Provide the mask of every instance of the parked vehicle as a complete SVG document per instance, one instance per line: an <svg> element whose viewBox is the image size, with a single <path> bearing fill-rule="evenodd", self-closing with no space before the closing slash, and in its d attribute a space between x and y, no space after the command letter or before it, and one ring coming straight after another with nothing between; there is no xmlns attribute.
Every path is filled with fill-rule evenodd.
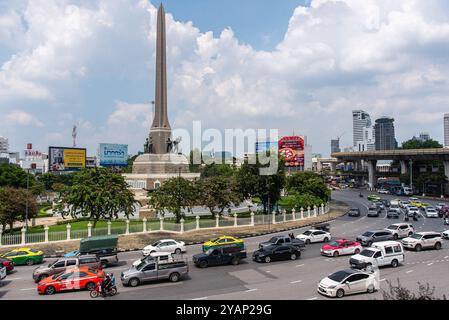
<svg viewBox="0 0 449 320"><path fill-rule="evenodd" d="M308 244L318 242L326 242L330 241L331 237L331 234L327 232L319 230L313 229L309 230L308 230L303 233L295 237L300 240L305 242L305 244Z"/></svg>
<svg viewBox="0 0 449 320"><path fill-rule="evenodd" d="M438 250L441 249L442 243L442 234L435 232L420 232L412 234L410 237L403 238L402 242L403 246L408 249L412 249L416 251L420 251L423 249L434 249Z"/></svg>
<svg viewBox="0 0 449 320"><path fill-rule="evenodd" d="M257 262L263 262L268 263L272 261L287 260L294 260L298 259L301 255L300 249L294 245L285 244L283 245L275 245L265 246L257 250L253 254L253 260Z"/></svg>
<svg viewBox="0 0 449 320"><path fill-rule="evenodd" d="M197 254L193 256L193 261L196 266L201 268L205 268L210 266L227 265L227 264L238 265L242 259L246 259L247 255L246 251L242 250L242 248L236 246L232 247L212 248L204 253Z"/></svg>
<svg viewBox="0 0 449 320"><path fill-rule="evenodd" d="M397 219L399 218L399 214L398 210L391 209L389 210L388 210L387 214L387 218L393 218Z"/></svg>
<svg viewBox="0 0 449 320"><path fill-rule="evenodd" d="M391 225L384 229L394 234L393 235L393 239L396 240L399 238L402 238L410 236L414 233L414 226L408 223L397 223Z"/></svg>
<svg viewBox="0 0 449 320"><path fill-rule="evenodd" d="M0 281L6 278L7 274L7 269L4 265L0 265Z"/></svg>
<svg viewBox="0 0 449 320"><path fill-rule="evenodd" d="M150 253L162 251L163 252L169 252L177 254L180 254L186 252L186 250L185 243L181 241L177 241L173 239L164 239L156 242L143 248L142 252L144 256L146 256L150 254Z"/></svg>
<svg viewBox="0 0 449 320"><path fill-rule="evenodd" d="M15 249L6 253L2 255L0 255L1 258L5 258L10 260L13 261L14 265L27 265L29 266L35 264L42 263L43 261L43 257L44 253L41 251L33 249L27 248L18 248L20 249Z"/></svg>
<svg viewBox="0 0 449 320"><path fill-rule="evenodd" d="M58 292L65 291L81 290L86 289L90 291L95 289L97 285L103 281L105 276L102 270L85 267L80 268L73 268L67 269L61 273L48 277L39 282L37 286L39 294L44 294L51 295Z"/></svg>
<svg viewBox="0 0 449 320"><path fill-rule="evenodd" d="M359 208L352 208L347 212L348 216L353 217L357 217L361 216L361 212Z"/></svg>
<svg viewBox="0 0 449 320"><path fill-rule="evenodd" d="M14 270L14 262L12 260L4 258L0 258L0 266L2 266L6 267L7 274Z"/></svg>
<svg viewBox="0 0 449 320"><path fill-rule="evenodd" d="M377 280L376 273L372 272L367 272L355 269L347 269L336 272L321 280L318 286L317 291L321 294L331 297L336 297L341 298L347 295L366 292L372 293L379 289L379 284Z"/></svg>
<svg viewBox="0 0 449 320"><path fill-rule="evenodd" d="M429 206L425 208L425 214L427 218L439 218L439 215L435 208Z"/></svg>
<svg viewBox="0 0 449 320"><path fill-rule="evenodd" d="M442 237L445 239L448 239L449 241L449 230L447 230L442 233Z"/></svg>
<svg viewBox="0 0 449 320"><path fill-rule="evenodd" d="M136 287L143 283L152 281L163 280L168 280L172 282L176 282L187 275L189 271L188 265L186 261L182 259L178 259L177 261L171 262L162 263L152 262L143 262L137 266L133 266L128 270L121 273L121 280L123 285L126 286Z"/></svg>
<svg viewBox="0 0 449 320"><path fill-rule="evenodd" d="M159 262L157 263L172 262L179 258L175 258L173 253L169 252L154 252L144 257L133 262L133 266L137 266L143 262Z"/></svg>
<svg viewBox="0 0 449 320"><path fill-rule="evenodd" d="M74 257L82 255L90 254L94 254L99 258L101 262L103 267L104 267L118 263L117 247L118 245L118 235L110 235L108 236L101 236L85 238L80 241L80 249L75 251L70 252L65 255L65 257Z"/></svg>
<svg viewBox="0 0 449 320"><path fill-rule="evenodd" d="M376 230L372 231L368 231L357 237L356 240L362 244L362 246L370 246L375 242L393 240L393 235L390 231L384 230Z"/></svg>
<svg viewBox="0 0 449 320"><path fill-rule="evenodd" d="M400 242L392 241L384 241L375 243L369 248L364 249L363 251L358 254L351 256L350 261L351 267L363 269L369 266L374 266L379 267L388 265L396 268L399 264L404 262L404 251L402 246Z"/></svg>
<svg viewBox="0 0 449 320"><path fill-rule="evenodd" d="M381 209L380 208L376 206L371 206L373 207L369 207L367 216L370 217L379 217L381 213Z"/></svg>
<svg viewBox="0 0 449 320"><path fill-rule="evenodd" d="M221 236L217 238L216 239L205 242L202 247L203 252L205 252L211 248L213 248L232 245L233 246L238 246L242 248L244 248L244 241L231 236Z"/></svg>
<svg viewBox="0 0 449 320"><path fill-rule="evenodd" d="M332 241L332 242L323 246L320 251L322 255L326 256L330 256L337 257L341 255L357 254L358 253L362 251L362 247L360 243L352 240L340 239L338 240Z"/></svg>
<svg viewBox="0 0 449 320"><path fill-rule="evenodd" d="M49 276L60 273L64 271L68 268L83 267L87 267L95 269L101 269L101 263L99 259L96 255L82 255L84 256L72 257L68 258L66 257L58 259L52 263L47 266L40 266L34 270L32 275L33 279L36 283L41 281Z"/></svg>
<svg viewBox="0 0 449 320"><path fill-rule="evenodd" d="M274 236L267 241L259 244L259 248L269 247L275 245L279 246L282 245L294 245L298 247L298 248L302 248L305 247L305 242L301 240L296 238L292 239L288 236Z"/></svg>

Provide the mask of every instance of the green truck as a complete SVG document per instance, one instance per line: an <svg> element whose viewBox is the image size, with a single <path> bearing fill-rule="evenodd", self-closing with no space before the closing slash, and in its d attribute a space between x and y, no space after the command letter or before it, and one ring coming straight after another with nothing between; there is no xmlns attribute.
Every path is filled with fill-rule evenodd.
<svg viewBox="0 0 449 320"><path fill-rule="evenodd" d="M117 249L118 245L118 235L109 235L107 236L101 236L91 237L85 238L80 241L80 246L79 250L73 251L66 254L65 257L70 257L88 254L95 254L99 258L101 262L104 267L110 265L118 263Z"/></svg>

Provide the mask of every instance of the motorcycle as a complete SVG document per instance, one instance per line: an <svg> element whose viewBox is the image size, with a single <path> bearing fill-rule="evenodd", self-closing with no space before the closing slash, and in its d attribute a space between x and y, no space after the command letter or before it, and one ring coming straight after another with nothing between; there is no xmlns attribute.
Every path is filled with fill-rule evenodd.
<svg viewBox="0 0 449 320"><path fill-rule="evenodd" d="M414 221L418 221L418 216L419 215L415 214L414 213L413 218Z"/></svg>
<svg viewBox="0 0 449 320"><path fill-rule="evenodd" d="M105 297L109 296L113 296L117 294L117 290L116 286L113 286L108 289L105 290L107 290L106 292L102 292L101 290L101 286L99 283L94 290L90 291L90 297L92 298L96 298L100 296Z"/></svg>
<svg viewBox="0 0 449 320"><path fill-rule="evenodd" d="M449 225L449 217L446 217L444 220L444 224L447 225Z"/></svg>
<svg viewBox="0 0 449 320"><path fill-rule="evenodd" d="M363 198L364 197L363 194L362 195L360 192L359 197Z"/></svg>

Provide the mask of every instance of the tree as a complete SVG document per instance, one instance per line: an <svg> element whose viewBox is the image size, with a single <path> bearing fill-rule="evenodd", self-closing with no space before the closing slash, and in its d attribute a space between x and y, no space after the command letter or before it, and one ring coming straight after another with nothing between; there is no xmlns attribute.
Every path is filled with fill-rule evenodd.
<svg viewBox="0 0 449 320"><path fill-rule="evenodd" d="M411 139L402 143L402 145L401 149L419 149L438 148L443 148L443 146L437 141L431 139L429 140L424 141L414 138Z"/></svg>
<svg viewBox="0 0 449 320"><path fill-rule="evenodd" d="M221 176L229 177L233 175L234 174L234 170L232 165L226 164L221 164L211 163L213 164L208 164L203 167L201 171L201 178L203 179L212 177Z"/></svg>
<svg viewBox="0 0 449 320"><path fill-rule="evenodd" d="M194 172L197 173L201 171L201 166L203 162L202 159L202 155L200 151L201 150L195 149L193 150L191 150L189 156L189 168L190 172Z"/></svg>
<svg viewBox="0 0 449 320"><path fill-rule="evenodd" d="M14 222L19 221L25 221L26 217L26 212L27 202L28 200L28 220L36 216L38 211L37 202L35 196L28 190L21 188L5 187L0 189L0 223L3 227L4 231L7 224L11 233L12 231Z"/></svg>
<svg viewBox="0 0 449 320"><path fill-rule="evenodd" d="M330 196L330 190L326 185L324 179L319 175L313 172L309 172L305 171L294 174L287 179L287 187L288 191L296 194L301 195L309 194L320 199L322 201L328 201Z"/></svg>
<svg viewBox="0 0 449 320"><path fill-rule="evenodd" d="M27 174L28 176L28 183L31 188L35 183L35 177L31 174L27 173L26 171L15 165L9 164L0 164L0 187L4 186L8 186L16 188L27 188Z"/></svg>
<svg viewBox="0 0 449 320"><path fill-rule="evenodd" d="M197 190L193 182L181 177L177 177L175 178L171 178L164 182L161 187L152 192L149 196L149 204L153 206L157 210L165 213L166 211L174 213L176 218L176 222L179 223L182 216L182 209L190 209L197 204L198 195Z"/></svg>
<svg viewBox="0 0 449 320"><path fill-rule="evenodd" d="M320 207L323 202L321 199L315 196L308 193L304 194L292 194L285 198L284 204L289 207L294 208L299 211L301 208L305 209L309 207L313 208L315 206Z"/></svg>
<svg viewBox="0 0 449 320"><path fill-rule="evenodd" d="M94 229L99 219L105 219L109 220L118 218L118 213L122 211L128 219L134 212L136 203L133 193L129 190L126 182L121 174L112 173L109 169L103 168L92 168L75 174L73 178L73 186L66 186L60 190L60 194L58 203L55 209L64 217L69 216L75 218L80 216L87 217L94 222Z"/></svg>
<svg viewBox="0 0 449 320"><path fill-rule="evenodd" d="M53 188L54 185L60 185L71 186L73 183L73 178L75 174L74 173L60 174L55 174L51 172L50 172L42 174L36 176L37 181L43 184L45 190L51 191L55 191Z"/></svg>
<svg viewBox="0 0 449 320"><path fill-rule="evenodd" d="M200 198L200 202L204 207L208 208L213 216L217 214L222 215L225 209L229 208L233 205L239 204L244 199L237 190L237 186L234 177L218 176L214 176L214 177L199 181L198 183Z"/></svg>
<svg viewBox="0 0 449 320"><path fill-rule="evenodd" d="M393 285L391 281L387 280L388 290L382 292L384 300L405 300L409 301L414 300L447 300L445 294L440 298L435 296L435 287L431 288L428 283L425 285L419 282L418 283L418 293L416 294L412 292L408 289L402 286L398 278L397 281L397 285Z"/></svg>

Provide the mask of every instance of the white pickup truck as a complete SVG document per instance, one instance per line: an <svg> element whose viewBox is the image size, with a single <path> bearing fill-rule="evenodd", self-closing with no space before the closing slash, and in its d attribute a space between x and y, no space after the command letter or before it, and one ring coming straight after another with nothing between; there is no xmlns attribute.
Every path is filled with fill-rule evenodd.
<svg viewBox="0 0 449 320"><path fill-rule="evenodd" d="M351 256L350 261L351 267L362 269L370 266L374 267L378 267L390 265L394 268L398 267L399 264L404 262L405 257L403 247L401 243L396 241L384 241L375 243L370 247L365 249L358 254Z"/></svg>

